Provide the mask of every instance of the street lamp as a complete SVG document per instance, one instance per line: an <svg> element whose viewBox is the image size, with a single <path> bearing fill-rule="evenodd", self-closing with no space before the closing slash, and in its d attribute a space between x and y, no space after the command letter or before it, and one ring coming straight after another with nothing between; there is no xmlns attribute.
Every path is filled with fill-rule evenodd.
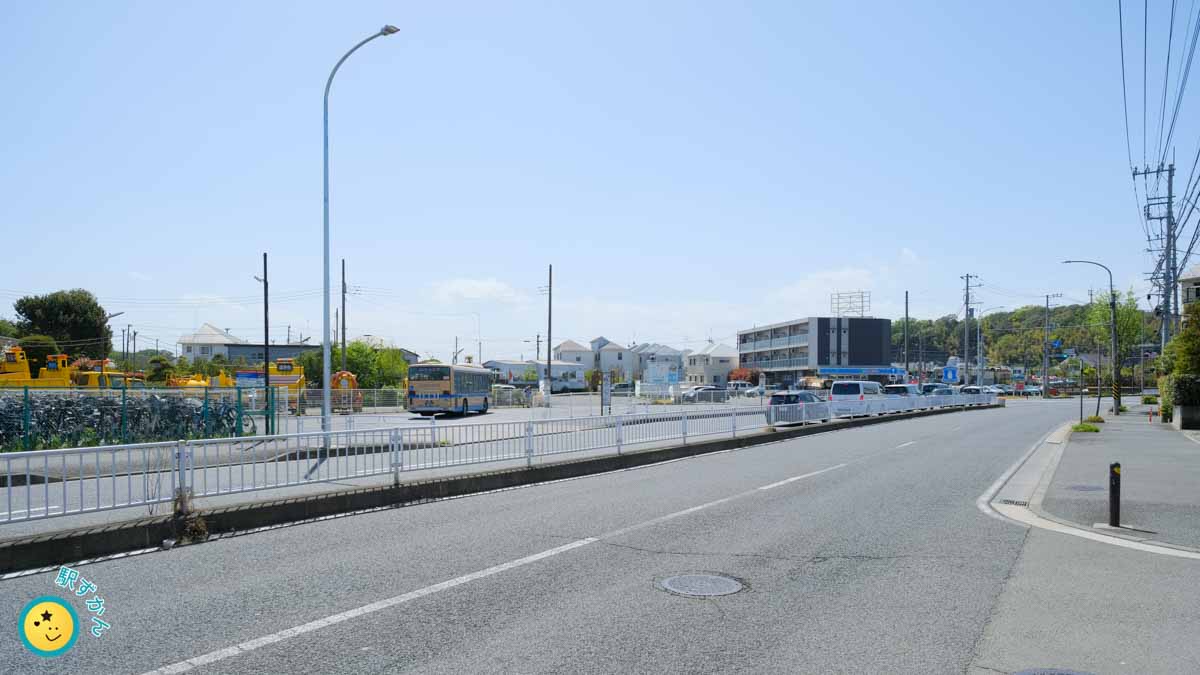
<svg viewBox="0 0 1200 675"><path fill-rule="evenodd" d="M1087 260L1065 260L1062 264L1091 264L1102 268L1108 273L1110 290L1111 340L1112 344L1113 378L1113 415L1120 415L1120 355L1118 343L1116 298L1111 271L1108 267L1098 262ZM1099 362L1096 367L1099 369Z"/></svg>
<svg viewBox="0 0 1200 675"><path fill-rule="evenodd" d="M329 93L334 77L342 64L352 54L367 43L379 37L395 34L399 29L391 25L386 25L377 32L356 44L337 61L330 74L324 90L323 121L323 264L324 272L323 299L322 377L322 431L330 431L332 426L331 407L331 390L330 386L331 372L330 323L330 244L329 221Z"/></svg>

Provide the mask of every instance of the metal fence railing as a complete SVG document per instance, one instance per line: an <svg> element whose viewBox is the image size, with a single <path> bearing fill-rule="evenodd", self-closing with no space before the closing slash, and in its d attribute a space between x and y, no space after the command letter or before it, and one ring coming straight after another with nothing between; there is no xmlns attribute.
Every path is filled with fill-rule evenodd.
<svg viewBox="0 0 1200 675"><path fill-rule="evenodd" d="M932 397L887 398L785 405L684 407L637 413L486 423L438 424L433 417L428 425L352 428L340 431L296 433L246 438L208 439L112 446L0 453L0 485L3 489L0 524L168 502L179 496L182 505L193 497L215 496L381 475L432 469L517 460L531 465L535 459L568 453L608 450L619 454L631 448L664 442L737 435L776 425L821 422L840 417L886 414L920 409L990 404L997 399L991 394Z"/></svg>

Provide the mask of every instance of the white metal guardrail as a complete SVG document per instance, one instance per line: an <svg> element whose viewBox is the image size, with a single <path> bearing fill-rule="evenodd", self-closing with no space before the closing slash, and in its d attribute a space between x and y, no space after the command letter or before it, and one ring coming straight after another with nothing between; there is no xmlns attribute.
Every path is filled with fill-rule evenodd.
<svg viewBox="0 0 1200 675"><path fill-rule="evenodd" d="M398 480L403 472L517 460L531 466L536 458L587 451L610 450L619 454L635 446L743 434L774 425L823 422L840 417L879 415L923 409L991 404L997 399L991 394L928 397L902 397L786 405L689 407L641 413L489 423L438 424L365 428L337 431L4 453L0 454L1 524L142 506L154 513L156 504L170 503L177 497L208 497L391 474Z"/></svg>

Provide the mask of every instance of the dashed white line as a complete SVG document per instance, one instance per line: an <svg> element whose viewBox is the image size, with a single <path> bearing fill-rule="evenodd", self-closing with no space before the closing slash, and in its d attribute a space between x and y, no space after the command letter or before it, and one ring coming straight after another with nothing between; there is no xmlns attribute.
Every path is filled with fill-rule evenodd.
<svg viewBox="0 0 1200 675"><path fill-rule="evenodd" d="M899 449L913 445L917 441L908 441L897 446L896 445L894 449Z"/></svg>
<svg viewBox="0 0 1200 675"><path fill-rule="evenodd" d="M838 469L843 468L848 465L843 463L820 470L792 477L781 481L757 488L757 490L768 490L800 480Z"/></svg>

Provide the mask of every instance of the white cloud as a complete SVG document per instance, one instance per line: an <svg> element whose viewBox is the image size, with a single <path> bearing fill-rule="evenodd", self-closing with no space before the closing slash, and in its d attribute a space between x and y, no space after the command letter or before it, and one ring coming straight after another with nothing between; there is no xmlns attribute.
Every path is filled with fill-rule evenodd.
<svg viewBox="0 0 1200 675"><path fill-rule="evenodd" d="M432 297L436 303L453 304L461 301L502 303L513 305L526 303L528 298L507 283L494 278L480 279L459 278L433 283Z"/></svg>

